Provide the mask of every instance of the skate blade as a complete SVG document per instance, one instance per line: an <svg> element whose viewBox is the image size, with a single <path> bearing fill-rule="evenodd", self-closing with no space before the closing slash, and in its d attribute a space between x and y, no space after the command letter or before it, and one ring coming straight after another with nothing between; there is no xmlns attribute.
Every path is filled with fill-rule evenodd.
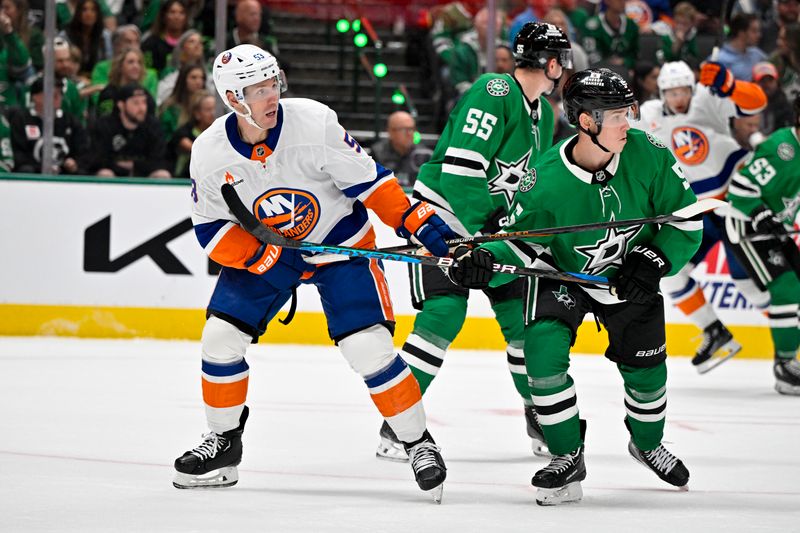
<svg viewBox="0 0 800 533"><path fill-rule="evenodd" d="M711 358L696 366L697 370L699 374L704 374L715 368L735 356L741 351L742 347L737 341L731 340L717 350Z"/></svg>
<svg viewBox="0 0 800 533"><path fill-rule="evenodd" d="M775 386L775 390L779 393L785 395L800 396L800 386L796 386L785 383L786 382L776 381Z"/></svg>
<svg viewBox="0 0 800 533"><path fill-rule="evenodd" d="M580 482L576 481L561 487L549 489L547 488L538 488L536 499L536 503L541 506L550 506L559 505L565 503L577 503L583 498L583 492Z"/></svg>
<svg viewBox="0 0 800 533"><path fill-rule="evenodd" d="M535 456L540 457L551 458L552 456L546 444L541 441L532 438L531 443L532 451Z"/></svg>
<svg viewBox="0 0 800 533"><path fill-rule="evenodd" d="M378 459L395 462L400 462L407 463L409 459L407 453L402 445L385 438L381 438L381 441L376 451L376 456Z"/></svg>
<svg viewBox="0 0 800 533"><path fill-rule="evenodd" d="M427 491L432 497L435 504L441 504L443 495L443 483L436 487Z"/></svg>
<svg viewBox="0 0 800 533"><path fill-rule="evenodd" d="M194 475L177 472L173 481L173 486L179 489L194 489L223 488L235 485L238 481L238 469L234 466L219 469L210 473L201 475Z"/></svg>

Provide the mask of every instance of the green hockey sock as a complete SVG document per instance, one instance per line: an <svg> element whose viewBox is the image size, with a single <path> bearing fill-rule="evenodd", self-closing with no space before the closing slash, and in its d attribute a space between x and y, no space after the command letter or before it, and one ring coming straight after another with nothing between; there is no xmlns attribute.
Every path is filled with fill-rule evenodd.
<svg viewBox="0 0 800 533"><path fill-rule="evenodd" d="M525 405L532 405L531 394L525 362L523 347L524 327L523 302L522 298L515 298L494 304L493 310L507 345L506 351L507 361L513 382Z"/></svg>
<svg viewBox="0 0 800 533"><path fill-rule="evenodd" d="M666 363L663 362L653 368L636 368L621 364L617 365L624 382L626 417L634 444L641 450L648 451L657 448L662 441L665 422L666 406L666 386L667 372Z"/></svg>
<svg viewBox="0 0 800 533"><path fill-rule="evenodd" d="M770 283L768 289L771 297L770 304L767 311L770 330L774 345L776 356L780 358L794 358L800 345L800 331L798 327L798 302L800 302L800 282L794 272L785 272Z"/></svg>

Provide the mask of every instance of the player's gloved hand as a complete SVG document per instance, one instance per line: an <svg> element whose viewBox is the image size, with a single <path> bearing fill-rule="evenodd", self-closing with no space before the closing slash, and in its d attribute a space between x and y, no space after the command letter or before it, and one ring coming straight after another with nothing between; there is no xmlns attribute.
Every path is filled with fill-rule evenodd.
<svg viewBox="0 0 800 533"><path fill-rule="evenodd" d="M774 236L776 239L781 240L788 237L786 229L780 221L776 220L773 211L766 206L762 205L754 210L750 215L752 228L756 233Z"/></svg>
<svg viewBox="0 0 800 533"><path fill-rule="evenodd" d="M456 284L466 288L477 289L483 289L487 288L492 277L493 271L494 256L490 251L480 248L472 248L466 245L459 245L453 252L453 258L457 263L453 266L449 267L447 273L448 278Z"/></svg>
<svg viewBox="0 0 800 533"><path fill-rule="evenodd" d="M707 62L702 64L699 78L699 82L704 85L709 87L710 91L718 96L727 97L733 93L735 86L735 79L730 70L720 63L716 62Z"/></svg>
<svg viewBox="0 0 800 533"><path fill-rule="evenodd" d="M432 206L426 202L416 202L403 215L401 225L397 230L397 235L406 239L414 238L436 257L447 257L449 248L445 241L459 237L435 212Z"/></svg>
<svg viewBox="0 0 800 533"><path fill-rule="evenodd" d="M497 233L501 228L507 224L508 220L508 214L506 208L499 206L490 214L480 231L481 235L488 235Z"/></svg>
<svg viewBox="0 0 800 533"><path fill-rule="evenodd" d="M304 260L305 253L297 249L262 244L254 256L245 263L248 271L263 276L265 280L277 289L282 290L287 289L298 283L304 273L314 271L315 267Z"/></svg>
<svg viewBox="0 0 800 533"><path fill-rule="evenodd" d="M661 250L652 245L635 245L631 251L626 255L620 268L615 281L616 293L619 299L636 303L648 303L658 294L660 278L671 270L671 264Z"/></svg>

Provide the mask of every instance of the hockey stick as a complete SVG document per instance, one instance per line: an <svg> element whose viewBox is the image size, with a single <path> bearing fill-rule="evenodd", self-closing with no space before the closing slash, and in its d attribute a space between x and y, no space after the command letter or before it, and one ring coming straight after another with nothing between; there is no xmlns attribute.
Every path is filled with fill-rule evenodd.
<svg viewBox="0 0 800 533"><path fill-rule="evenodd" d="M453 258L387 252L379 250L313 243L288 239L265 225L244 205L232 185L226 183L221 186L222 196L234 216L245 230L262 243L296 249L355 257L396 261L433 266L444 268L458 264ZM525 276L532 276L584 284L611 285L609 278L584 274L542 270L503 264L493 264L494 271L506 274Z"/></svg>
<svg viewBox="0 0 800 533"><path fill-rule="evenodd" d="M614 228L648 224L652 223L659 224L674 222L688 221L708 211L728 205L726 202L712 198L706 198L676 211L671 214L652 217L583 224L569 226L545 228L534 230L512 232L453 239L446 241L449 246L456 246L460 244L477 244L494 241L572 233L591 230ZM393 247L378 249L383 252L398 253L413 251L420 247L414 245L402 245Z"/></svg>

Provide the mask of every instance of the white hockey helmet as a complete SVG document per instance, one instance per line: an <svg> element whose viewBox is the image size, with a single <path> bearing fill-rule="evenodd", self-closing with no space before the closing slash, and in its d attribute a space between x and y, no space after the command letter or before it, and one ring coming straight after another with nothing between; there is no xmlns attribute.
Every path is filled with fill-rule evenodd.
<svg viewBox="0 0 800 533"><path fill-rule="evenodd" d="M695 76L693 71L685 61L677 61L675 62L667 62L661 67L657 82L661 99L663 100L665 90L681 87L690 87L692 90L692 94L694 94L695 82Z"/></svg>

